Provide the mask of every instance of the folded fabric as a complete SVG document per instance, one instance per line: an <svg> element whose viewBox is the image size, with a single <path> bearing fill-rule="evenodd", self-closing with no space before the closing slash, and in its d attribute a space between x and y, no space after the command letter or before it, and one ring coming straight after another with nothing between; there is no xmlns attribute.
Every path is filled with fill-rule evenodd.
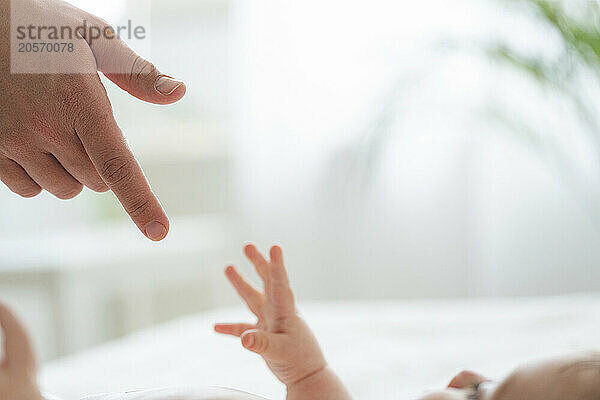
<svg viewBox="0 0 600 400"><path fill-rule="evenodd" d="M179 388L169 388L149 390L143 390L120 393L95 395L86 397L80 400L268 400L264 398L244 392L232 389L217 387L206 387L204 388L185 389Z"/></svg>

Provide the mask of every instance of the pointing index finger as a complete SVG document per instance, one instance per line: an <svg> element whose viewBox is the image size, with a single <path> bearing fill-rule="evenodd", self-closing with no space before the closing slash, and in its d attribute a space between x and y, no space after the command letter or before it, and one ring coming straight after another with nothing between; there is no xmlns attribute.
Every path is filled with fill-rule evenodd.
<svg viewBox="0 0 600 400"><path fill-rule="evenodd" d="M169 227L168 218L158 200L152 191L148 182L139 164L127 144L121 131L112 114L112 108L101 83L99 77L93 95L96 99L89 102L90 105L75 123L75 130L91 160L102 179L114 193L127 213L142 232L150 239L154 241L160 241L167 235Z"/></svg>

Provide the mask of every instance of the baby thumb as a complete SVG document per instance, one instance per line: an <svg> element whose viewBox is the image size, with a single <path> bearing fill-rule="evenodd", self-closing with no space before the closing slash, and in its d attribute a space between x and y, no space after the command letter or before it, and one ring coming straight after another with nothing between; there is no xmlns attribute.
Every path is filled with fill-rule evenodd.
<svg viewBox="0 0 600 400"><path fill-rule="evenodd" d="M278 354L279 341L275 334L268 333L260 330L253 329L244 332L241 337L242 344L245 348L262 356L267 357L272 357Z"/></svg>

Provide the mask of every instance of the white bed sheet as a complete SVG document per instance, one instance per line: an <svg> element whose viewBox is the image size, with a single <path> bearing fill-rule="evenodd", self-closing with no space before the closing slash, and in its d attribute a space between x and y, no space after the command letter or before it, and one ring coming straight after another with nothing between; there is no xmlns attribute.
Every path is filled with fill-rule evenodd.
<svg viewBox="0 0 600 400"><path fill-rule="evenodd" d="M438 388L446 384L453 375L463 369L477 370L491 377L500 378L518 364L534 359L572 352L600 349L600 295L573 295L550 298L368 302L304 304L300 308L319 338L330 363L346 383L357 399L410 399L424 390ZM235 338L219 336L212 331L212 323L252 319L242 307L209 312L181 319L45 365L41 377L42 388L67 400L75 400L90 394L174 386L196 386L213 385L236 388L274 399L284 399L284 390L257 356L244 350Z"/></svg>

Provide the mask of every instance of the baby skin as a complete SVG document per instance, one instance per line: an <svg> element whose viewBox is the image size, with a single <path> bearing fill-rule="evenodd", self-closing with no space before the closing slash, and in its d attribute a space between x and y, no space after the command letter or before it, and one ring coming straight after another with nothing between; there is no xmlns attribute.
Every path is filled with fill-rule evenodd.
<svg viewBox="0 0 600 400"><path fill-rule="evenodd" d="M243 347L262 356L273 374L287 386L287 400L350 400L351 396L335 373L329 368L317 341L308 326L298 314L284 264L281 249L276 246L271 249L269 261L265 259L253 245L245 247L246 254L264 283L262 292L253 287L243 279L234 267L226 267L226 276L257 318L255 324L239 323L216 324L216 332L240 337ZM600 354L594 353L563 358L529 365L517 369L505 379L497 383L471 372L463 372L456 376L445 389L425 394L420 400L600 400ZM0 303L0 324L4 338L4 356L0 363L0 400L38 400L42 398L36 382L36 360L28 335L23 326L9 309Z"/></svg>
<svg viewBox="0 0 600 400"><path fill-rule="evenodd" d="M226 267L225 273L232 285L257 319L256 324L240 323L222 323L214 325L216 332L240 337L243 347L260 355L273 373L287 387L287 400L311 399L316 400L351 400L350 395L338 377L328 366L317 340L304 320L298 315L293 294L285 267L281 249L275 245L270 251L270 260L266 259L252 244L245 247L245 254L254 266L263 283L264 289L261 293L243 278L233 266Z"/></svg>
<svg viewBox="0 0 600 400"><path fill-rule="evenodd" d="M243 347L261 355L275 376L287 386L287 400L349 400L351 396L340 380L328 366L321 350L309 327L298 314L280 248L275 246L270 249L270 261L266 259L252 244L245 247L245 254L254 266L264 285L264 292L259 291L251 285L231 266L226 268L225 273L230 282L257 318L256 324L239 323L214 325L217 332L240 337ZM519 368L501 382L493 382L476 373L465 371L453 378L447 388L420 396L420 400L600 400L600 354L592 353L552 360Z"/></svg>

